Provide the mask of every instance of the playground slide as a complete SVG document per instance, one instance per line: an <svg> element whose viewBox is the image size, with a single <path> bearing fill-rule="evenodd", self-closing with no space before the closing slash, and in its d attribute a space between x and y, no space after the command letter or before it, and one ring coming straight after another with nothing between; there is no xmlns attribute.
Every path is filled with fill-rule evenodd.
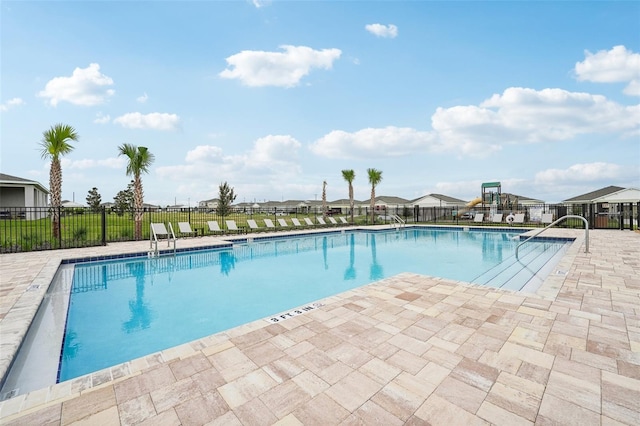
<svg viewBox="0 0 640 426"><path fill-rule="evenodd" d="M478 204L482 202L482 197L477 197L465 205L470 208L473 207Z"/></svg>

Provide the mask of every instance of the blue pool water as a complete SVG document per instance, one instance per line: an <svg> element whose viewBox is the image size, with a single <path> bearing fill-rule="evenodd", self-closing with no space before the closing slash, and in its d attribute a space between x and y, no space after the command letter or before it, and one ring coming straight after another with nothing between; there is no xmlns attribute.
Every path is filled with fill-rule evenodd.
<svg viewBox="0 0 640 426"><path fill-rule="evenodd" d="M413 228L399 231L371 232L358 231L256 241L221 250L204 250L157 258L140 258L79 264L75 267L59 374L59 381L66 380L193 340L258 319L267 317L402 272L412 272L470 282L479 277L486 281L487 271L508 269L499 267L513 257L518 239L516 233L467 231L459 229L441 230ZM553 244L555 253L561 245Z"/></svg>

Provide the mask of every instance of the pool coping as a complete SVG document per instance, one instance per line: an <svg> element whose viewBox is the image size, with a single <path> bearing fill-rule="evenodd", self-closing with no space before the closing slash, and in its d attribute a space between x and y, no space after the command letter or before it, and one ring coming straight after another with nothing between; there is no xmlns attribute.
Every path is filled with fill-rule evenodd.
<svg viewBox="0 0 640 426"><path fill-rule="evenodd" d="M161 362L166 362L193 350L192 344L201 345L203 340L214 345L218 345L232 337L265 326L265 320L261 319L242 326L182 345L129 362L132 366L127 370L119 366L111 367L108 374L103 370L69 381L53 385L46 390L46 399L50 401L72 389L82 388L82 391L134 374L154 363ZM37 284L45 282L48 275L57 271L57 267L70 256L51 256L16 303L19 308L28 307L31 301L31 307L35 305L34 316L39 304L34 304L39 294L41 300L46 292L48 285ZM581 232L574 230L566 230L558 229L556 234L561 234L560 238L574 239L574 241L566 252L558 265L558 269L564 267L569 268L574 261L582 244ZM541 298L552 299L556 296L564 280L562 276L550 275L536 292ZM42 402L43 389L23 396L24 400ZM12 403L3 403L0 419L16 412L8 408ZM222 238L210 247L224 248L228 238ZM294 232L288 235L313 234L307 230L301 230L307 232ZM374 282L347 292L349 293L378 283ZM477 285L461 282L455 282L460 285L474 287ZM477 227L478 231L487 231L489 227ZM497 290L507 293L521 293L508 290ZM496 230L503 231L510 228L497 227ZM278 233L277 237L285 237L284 233ZM333 297L342 296L342 294L325 299L330 301ZM8 313L2 320L5 321L9 317ZM65 250L63 254L71 254L70 251ZM377 229L388 230L386 226ZM7 329L3 327L3 335ZM458 230L463 227L453 227ZM371 228L364 228L364 230L371 230ZM434 227L432 224L427 227ZM23 409L28 407L23 405ZM530 293L528 295L535 296Z"/></svg>

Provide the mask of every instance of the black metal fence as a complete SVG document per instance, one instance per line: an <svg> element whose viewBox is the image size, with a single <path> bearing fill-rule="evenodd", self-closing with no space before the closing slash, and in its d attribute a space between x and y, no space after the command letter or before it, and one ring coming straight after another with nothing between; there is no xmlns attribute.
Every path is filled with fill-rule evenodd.
<svg viewBox="0 0 640 426"><path fill-rule="evenodd" d="M119 212L105 208L59 208L60 218L60 236L54 236L52 222L52 208L0 208L0 253L19 252L104 245L110 242L135 240L135 226L133 211ZM524 213L524 222L514 226L534 227L543 226L542 217L543 213L552 214L554 219L569 214L582 216L587 219L591 228L622 229L637 229L640 202L604 206L587 204L578 206L552 205L517 206L513 209L504 211L488 206L464 207L377 206L371 219L369 207L356 207L354 211L354 225L393 224L400 218L406 223L422 223L479 226L507 226L506 217L509 213ZM190 208L178 209L145 209L142 216L142 239L149 239L150 223L170 223L178 233L178 222L188 222L199 235L210 235L208 221L217 220L221 228L225 230L225 220L234 220L239 227L248 229L247 219L255 219L259 224L261 219L270 218L278 228L277 218L285 218L291 227L290 217L304 218L309 217L317 225L317 217L322 217L321 209L301 207L289 209L277 208L266 209L256 208L233 209L227 216L220 216L215 209ZM350 220L350 213L347 208L333 208L327 213L331 216L343 216ZM582 220L570 219L557 226L580 228L584 226ZM498 222L493 221L494 214L503 214L502 219ZM483 214L483 222L475 222L476 214Z"/></svg>

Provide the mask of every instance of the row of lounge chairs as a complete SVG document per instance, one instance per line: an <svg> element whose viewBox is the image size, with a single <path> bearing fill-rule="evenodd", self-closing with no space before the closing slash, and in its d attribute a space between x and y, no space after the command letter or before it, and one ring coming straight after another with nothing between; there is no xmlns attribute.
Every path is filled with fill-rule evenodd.
<svg viewBox="0 0 640 426"><path fill-rule="evenodd" d="M345 217L338 217L339 221L332 217L327 217L328 223L321 217L316 218L317 223L314 223L309 217L304 217L302 222L297 218L291 218L291 225L283 218L277 218L277 225L273 223L273 219L263 218L264 226L259 226L255 219L247 219L247 225L250 231L272 231L286 228L299 229L316 227L350 225ZM226 229L221 228L217 220L206 221L209 233L215 235L229 233L247 233L247 228L238 226L235 220L225 220ZM179 236L197 236L197 230L193 230L189 222L178 222Z"/></svg>
<svg viewBox="0 0 640 426"><path fill-rule="evenodd" d="M506 217L506 222L509 224L524 224L525 218L525 213L518 213L516 214L511 214ZM488 222L495 223L503 223L503 213L498 213L496 214L490 215ZM541 222L544 224L548 224L553 222L553 214L548 213L542 214ZM475 216L473 221L476 223L481 223L485 222L484 217L484 213L477 213Z"/></svg>

